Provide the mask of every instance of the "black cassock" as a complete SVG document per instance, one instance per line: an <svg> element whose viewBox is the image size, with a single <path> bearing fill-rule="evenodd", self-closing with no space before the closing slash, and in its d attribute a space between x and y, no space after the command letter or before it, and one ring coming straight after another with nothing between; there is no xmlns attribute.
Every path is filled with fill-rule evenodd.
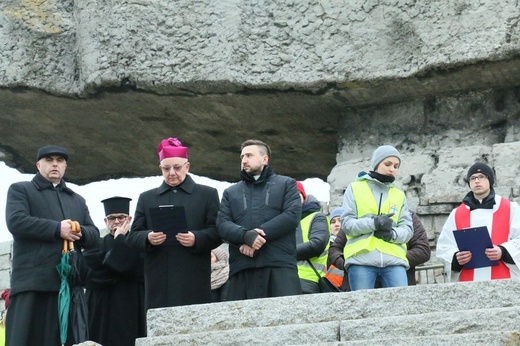
<svg viewBox="0 0 520 346"><path fill-rule="evenodd" d="M86 295L88 307L88 323L90 340L95 341L103 345L119 345L123 346L134 345L137 338L146 336L146 312L144 306L144 264L143 255L139 250L131 248L126 241L126 236L120 235L115 238L110 234L100 239L98 248L83 252L84 258L91 271L86 287Z"/></svg>

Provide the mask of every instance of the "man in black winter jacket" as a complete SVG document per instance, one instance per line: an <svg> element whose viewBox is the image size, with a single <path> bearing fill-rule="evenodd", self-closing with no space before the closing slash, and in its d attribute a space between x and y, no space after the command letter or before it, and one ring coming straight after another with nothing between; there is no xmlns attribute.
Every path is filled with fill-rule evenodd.
<svg viewBox="0 0 520 346"><path fill-rule="evenodd" d="M222 239L230 244L230 272L228 300L236 300L301 294L301 290L296 261L296 248L295 231L300 221L301 203L295 180L286 176L276 175L269 164L270 148L264 142L257 140L246 140L241 147L241 181L225 190L223 196L217 219L217 230Z"/></svg>
<svg viewBox="0 0 520 346"><path fill-rule="evenodd" d="M58 293L60 289L61 280L56 266L60 263L64 241L73 241L79 257L83 248L87 249L96 246L99 236L99 231L92 221L84 199L68 187L63 179L67 167L68 153L64 147L53 145L47 145L38 150L36 166L39 171L30 182L18 182L11 185L8 191L6 207L6 220L7 226L13 237L13 264L12 268L9 313L6 318L6 344L19 346L44 345L61 345L58 311ZM68 336L65 344L70 345L87 340L74 340L72 333L72 324L69 323ZM79 232L71 227L75 221L81 226Z"/></svg>

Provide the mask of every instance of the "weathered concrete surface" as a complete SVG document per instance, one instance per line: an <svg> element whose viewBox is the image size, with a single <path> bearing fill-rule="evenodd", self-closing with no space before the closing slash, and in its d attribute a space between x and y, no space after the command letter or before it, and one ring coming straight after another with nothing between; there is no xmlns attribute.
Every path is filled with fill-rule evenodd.
<svg viewBox="0 0 520 346"><path fill-rule="evenodd" d="M196 333L202 331L217 331L244 328L269 327L283 325L302 324L340 320L360 320L368 318L375 318L433 313L441 312L445 313L470 309L489 309L520 306L520 298L515 290L520 288L520 282L505 280L498 280L490 282L455 283L432 285L424 285L376 290L367 290L343 293L335 293L249 300L214 304L204 304L173 308L153 309L148 311L147 320L148 337L154 336ZM327 307L327 313L316 314L316 306ZM489 292L500 292L490 300Z"/></svg>
<svg viewBox="0 0 520 346"><path fill-rule="evenodd" d="M236 180L238 167L238 145L249 137L261 137L275 149L275 170L301 179L311 176L326 177L334 165L338 138L335 131L339 118L345 125L363 118L367 129L384 132L374 120L377 112L392 116L393 103L415 102L429 110L435 103L431 98L477 90L508 89L520 84L519 5L516 0L467 2L434 2L427 0L340 1L294 0L261 1L227 0L220 1L60 0L5 0L0 3L0 102L0 149L9 165L26 172L34 172L34 153L38 146L51 142L68 146L72 152L68 179L78 183L113 177L157 174L155 148L159 140L168 135L178 136L192 147L193 170L197 173L224 180ZM412 132L395 131L402 141L423 142L431 131L457 136L460 126L431 123L426 133L424 127L415 127ZM411 113L400 118L411 125L421 118L420 114ZM461 116L442 109L438 112L444 120ZM340 127L343 136L351 136L352 130ZM340 152L351 153L340 141ZM354 151L351 159L365 153ZM369 110L354 108L378 105Z"/></svg>
<svg viewBox="0 0 520 346"><path fill-rule="evenodd" d="M517 324L520 302L517 291L520 287L520 282L508 280L500 280L488 282L462 283L416 286L351 292L310 295L207 304L149 310L147 317L148 337L136 340L138 346L175 344L184 345L235 345L260 342L266 345L288 344L293 345L351 345L359 344L380 345L403 344L436 345L462 345L461 334L478 345L514 345L519 340ZM301 330L302 336L291 336Z"/></svg>
<svg viewBox="0 0 520 346"><path fill-rule="evenodd" d="M343 194L349 183L354 180L359 172L370 170L370 160L373 150L384 143L396 146L404 156L396 184L405 191L410 208L419 214L433 246L450 211L459 204L469 188L465 179L468 168L476 161L488 163L496 171L495 190L498 194L516 201L520 201L520 162L517 157L520 147L520 92L518 86L506 89L471 92L455 95L443 96L382 106L368 106L351 109L348 117L341 120L339 152L337 156L338 163L332 170L328 178L331 189L330 208L341 205Z"/></svg>
<svg viewBox="0 0 520 346"><path fill-rule="evenodd" d="M468 169L474 162L479 161L487 163L496 170L496 193L514 201L520 201L520 195L518 187L520 183L519 175L520 169L520 163L517 157L520 150L520 141L490 145L483 145L452 147L420 150L411 154L404 153L403 158L403 165L396 184L406 192L410 208L418 213L431 241L433 247L448 215L454 207L460 204L464 195L470 191L465 179ZM335 204L340 206L344 190L360 171L369 169L370 159L340 162L333 170L328 180L331 185L331 209ZM486 140L483 135L481 142ZM434 253L432 259L435 263Z"/></svg>

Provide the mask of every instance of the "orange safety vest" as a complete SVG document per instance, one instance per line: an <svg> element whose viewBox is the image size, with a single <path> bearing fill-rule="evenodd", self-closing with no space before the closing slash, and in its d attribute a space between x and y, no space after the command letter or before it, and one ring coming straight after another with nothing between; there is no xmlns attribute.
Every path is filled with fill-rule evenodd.
<svg viewBox="0 0 520 346"><path fill-rule="evenodd" d="M510 201L502 197L500 205L496 212L493 215L491 235L492 245L499 245L507 241L509 236L510 222ZM455 221L457 230L470 227L470 211L465 204L461 204L456 210L455 215ZM498 266L493 266L491 270L491 280L502 279L507 279L511 277L509 269L502 260L499 260ZM474 269L466 269L462 268L459 281L474 281Z"/></svg>
<svg viewBox="0 0 520 346"><path fill-rule="evenodd" d="M344 278L344 270L336 267L337 266L331 265L330 265L326 272L325 277L338 288L341 288Z"/></svg>

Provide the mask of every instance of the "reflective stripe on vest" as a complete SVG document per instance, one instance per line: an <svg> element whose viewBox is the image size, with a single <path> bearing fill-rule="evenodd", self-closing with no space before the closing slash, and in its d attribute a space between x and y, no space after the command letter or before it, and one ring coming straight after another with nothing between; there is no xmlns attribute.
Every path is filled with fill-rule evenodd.
<svg viewBox="0 0 520 346"><path fill-rule="evenodd" d="M329 279L329 281L333 283L336 287L340 288L342 285L344 278L344 270L340 269L333 265L330 265L325 276L325 277Z"/></svg>
<svg viewBox="0 0 520 346"><path fill-rule="evenodd" d="M499 208L493 213L492 227L491 232L492 245L499 245L508 241L510 225L510 201L505 198L502 198ZM471 211L469 209L465 204L461 204L456 210L455 215L455 221L457 230L465 228L471 227L470 216ZM491 266L491 280L502 279L506 279L510 278L510 271L503 261L499 259L498 266ZM474 281L474 269L464 269L463 267L460 274L459 281Z"/></svg>
<svg viewBox="0 0 520 346"><path fill-rule="evenodd" d="M356 202L357 212L357 217L360 218L368 214L377 215L378 211L382 214L395 213L391 218L397 224L405 199L405 193L394 187L390 187L385 202L379 207L377 202L367 181L357 181L351 184L354 198ZM344 249L344 259L364 253L370 252L374 250L378 250L382 253L396 257L408 262L406 255L406 244L396 244L387 242L373 236L373 232L355 237L347 236L348 242Z"/></svg>
<svg viewBox="0 0 520 346"><path fill-rule="evenodd" d="M318 282L318 278L316 274L309 264L306 260L301 260L303 261L298 261L298 272L299 278L315 282ZM328 253L329 243L327 240L327 244L324 250L320 256L311 258L309 259L315 268L321 276L325 276ZM309 242L309 233L311 224L313 219L317 212L315 212L308 215L303 219L301 220L300 225L302 236L303 243ZM328 230L330 235L330 223L327 216L327 223L329 226Z"/></svg>

